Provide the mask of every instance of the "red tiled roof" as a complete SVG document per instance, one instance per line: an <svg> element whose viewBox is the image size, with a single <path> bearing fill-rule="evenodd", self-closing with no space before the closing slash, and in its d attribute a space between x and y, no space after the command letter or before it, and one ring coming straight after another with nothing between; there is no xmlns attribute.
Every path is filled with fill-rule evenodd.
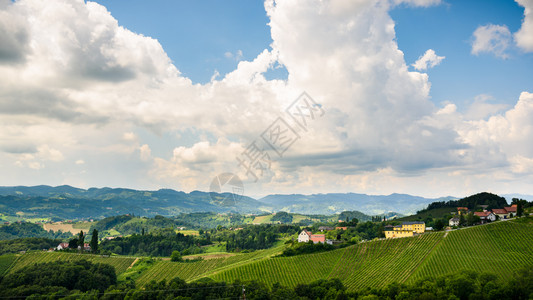
<svg viewBox="0 0 533 300"><path fill-rule="evenodd" d="M505 210L509 213L516 213L517 211L517 207L504 207Z"/></svg>
<svg viewBox="0 0 533 300"><path fill-rule="evenodd" d="M487 211L485 212L474 212L474 214L480 217L486 217L490 215L492 213Z"/></svg>
<svg viewBox="0 0 533 300"><path fill-rule="evenodd" d="M457 209L458 211L463 210L468 210L468 208L466 207L457 207Z"/></svg>
<svg viewBox="0 0 533 300"><path fill-rule="evenodd" d="M504 209L492 209L492 212L495 214L507 214L507 211Z"/></svg>
<svg viewBox="0 0 533 300"><path fill-rule="evenodd" d="M325 235L323 234L315 234L310 236L310 240L314 242L325 242Z"/></svg>

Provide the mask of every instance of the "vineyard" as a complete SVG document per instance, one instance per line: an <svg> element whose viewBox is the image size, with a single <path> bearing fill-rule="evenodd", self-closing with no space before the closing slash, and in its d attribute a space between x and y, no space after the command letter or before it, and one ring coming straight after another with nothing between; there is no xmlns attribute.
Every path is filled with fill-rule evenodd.
<svg viewBox="0 0 533 300"><path fill-rule="evenodd" d="M453 231L444 238L444 233L431 233L410 238L392 239L369 242L329 252L292 257L267 259L218 272L209 277L218 280L231 281L238 278L242 280L253 279L262 281L269 285L278 282L284 285L291 286L324 278L339 278L349 290L358 290L369 287L381 287L392 282L410 282L423 277L444 275L462 269L493 272L503 278L513 274L515 270L525 266L533 266L533 225L507 221Z"/></svg>
<svg viewBox="0 0 533 300"><path fill-rule="evenodd" d="M533 226L512 221L505 221L461 230L451 231L438 247L428 258L426 262L417 273L412 276L412 280L423 277L447 274L458 269L468 269L491 272L506 277L510 275L519 268L526 266L533 266Z"/></svg>
<svg viewBox="0 0 533 300"><path fill-rule="evenodd" d="M20 256L15 265L9 271L13 272L31 264L37 263L41 263L59 260L70 261L85 259L95 263L104 263L113 266L118 274L125 272L128 267L132 264L135 258L119 257L102 257L97 255L81 254L62 252L30 252Z"/></svg>
<svg viewBox="0 0 533 300"><path fill-rule="evenodd" d="M277 282L292 287L300 283L304 283L319 279L332 278L340 278L348 289L355 290L366 287L373 287L382 286L393 281L405 281L409 276L431 251L442 239L443 233L433 233L410 238L396 239L368 242L345 248L328 252L290 257L281 257L264 260L232 269L216 274L213 278L217 280L231 281L238 278L242 280L254 279L262 281L270 285Z"/></svg>
<svg viewBox="0 0 533 300"><path fill-rule="evenodd" d="M138 286L143 286L152 280L158 281L165 280L169 280L175 277L179 277L185 280L190 281L203 277L209 276L211 274L222 270L229 269L251 262L265 259L282 251L284 245L280 245L270 249L255 251L251 253L239 254L237 255L205 260L194 262L182 262L156 261L152 267L146 271L135 281Z"/></svg>
<svg viewBox="0 0 533 300"><path fill-rule="evenodd" d="M4 255L0 256L0 276L2 276L10 268L17 258L18 257L14 254L6 254L8 255Z"/></svg>
<svg viewBox="0 0 533 300"><path fill-rule="evenodd" d="M270 286L277 282L290 287L320 279L339 278L349 290L358 290L367 288L382 287L393 282L413 282L423 277L443 275L463 269L492 272L502 277L510 276L516 270L525 266L533 266L533 225L519 220L501 222L448 232L427 233L413 237L371 241L332 251L289 257L276 257L285 246L281 242L275 247L270 249L225 256L208 255L204 260L192 262L173 262L166 260L145 258L133 268L126 272L136 258L124 257L103 257L94 255L59 252L32 252L20 255L8 255L0 256L0 275L6 272L13 272L30 264L58 260L76 260L84 258L94 262L111 264L123 278L135 280L138 287L142 287L152 280L159 281L179 277L189 282L205 277L228 282L238 279L243 280L258 280Z"/></svg>

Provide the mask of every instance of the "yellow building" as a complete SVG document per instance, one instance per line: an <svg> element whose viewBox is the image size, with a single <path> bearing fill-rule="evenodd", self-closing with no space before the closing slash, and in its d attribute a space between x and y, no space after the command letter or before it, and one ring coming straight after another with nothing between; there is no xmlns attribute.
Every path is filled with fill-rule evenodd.
<svg viewBox="0 0 533 300"><path fill-rule="evenodd" d="M403 222L402 225L393 226L387 227L384 231L386 239L387 238L392 238L407 237L412 236L416 233L421 233L425 232L425 223L423 222Z"/></svg>

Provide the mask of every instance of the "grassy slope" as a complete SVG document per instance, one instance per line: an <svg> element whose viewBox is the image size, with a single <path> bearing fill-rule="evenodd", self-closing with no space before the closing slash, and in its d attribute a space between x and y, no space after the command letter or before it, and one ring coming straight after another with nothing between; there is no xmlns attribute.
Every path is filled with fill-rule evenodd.
<svg viewBox="0 0 533 300"><path fill-rule="evenodd" d="M136 258L124 257L102 257L98 255L83 254L83 255L74 253L60 252L29 252L21 255L14 266L8 272L14 272L28 265L36 263L41 263L59 260L76 261L74 260L86 259L95 263L105 263L114 266L117 274L123 273L133 262Z"/></svg>
<svg viewBox="0 0 533 300"><path fill-rule="evenodd" d="M278 244L277 246L270 249L255 251L251 253L246 253L211 259L206 259L196 262L185 262L181 263L168 261L158 261L148 270L141 275L135 282L141 287L152 280L159 281L165 279L167 281L175 277L179 277L188 281L190 281L211 275L229 269L237 267L241 265L250 263L254 261L266 259L281 252L283 248L283 244Z"/></svg>
<svg viewBox="0 0 533 300"><path fill-rule="evenodd" d="M445 236L444 232L431 233L409 238L372 241L332 251L292 257L271 257L280 252L284 247L281 243L275 248L250 253L221 257L190 263L179 263L162 260L154 262L134 276L139 287L152 280L169 280L176 277L191 281L204 277L227 281L253 279L262 281L269 285L278 282L290 286L323 278L340 278L350 290L383 286L391 282L410 282L422 277L442 275L460 269L471 269L496 273L503 278L513 273L513 271L526 265L533 266L533 224L522 219L520 222L512 221L499 222L450 232ZM76 259L85 258L114 265L118 273L124 272L133 262L133 258L118 257L104 258L97 256L66 253L36 253L23 254L8 272L13 272L30 263L62 259Z"/></svg>
<svg viewBox="0 0 533 300"><path fill-rule="evenodd" d="M456 208L450 207L442 207L444 208L440 208L434 209L417 214L400 218L396 219L399 221L413 221L424 220L428 217L437 218L442 218L446 216L450 215L451 212L456 212L457 210Z"/></svg>
<svg viewBox="0 0 533 300"><path fill-rule="evenodd" d="M231 281L237 278L242 280L253 279L264 281L270 285L276 282L289 286L324 278L340 278L348 288L353 290L368 286L383 285L391 281L405 280L417 267L438 242L442 240L443 233L433 233L410 238L398 239L368 242L345 248L327 252L291 257L279 257L263 260L216 274L212 277L218 280Z"/></svg>
<svg viewBox="0 0 533 300"><path fill-rule="evenodd" d="M14 254L8 254L0 256L0 276L2 276L13 264L17 258L18 256Z"/></svg>
<svg viewBox="0 0 533 300"><path fill-rule="evenodd" d="M511 275L518 268L526 266L533 266L533 225L510 221L505 221L461 230L451 231L425 263L412 278L413 279L430 275L437 275L449 273L459 269L469 269L492 272L504 277Z"/></svg>
<svg viewBox="0 0 533 300"><path fill-rule="evenodd" d="M235 279L255 279L263 281L270 285L277 282L290 286L322 278L340 278L351 291L367 287L378 287L394 281L403 282L415 280L420 277L443 275L459 269L469 269L492 272L504 278L512 274L514 270L527 265L533 266L533 225L510 221L506 221L450 232L445 238L443 233L426 234L418 237L369 242L330 252L284 258L267 259L227 270L209 277L219 280L231 281Z"/></svg>

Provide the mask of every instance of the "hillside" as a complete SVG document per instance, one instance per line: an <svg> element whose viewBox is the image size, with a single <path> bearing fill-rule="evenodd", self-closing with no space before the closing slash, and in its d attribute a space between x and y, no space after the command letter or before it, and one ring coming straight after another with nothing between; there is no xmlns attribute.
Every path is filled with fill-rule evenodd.
<svg viewBox="0 0 533 300"><path fill-rule="evenodd" d="M332 251L289 257L274 257L284 248L283 244L271 249L239 254L213 254L203 255L205 259L200 261L179 263L165 260L151 260L150 264L142 266L135 265L129 272L126 268L133 263L134 258L124 258L120 257L104 258L97 256L62 253L33 253L21 255L9 272L12 272L30 263L59 259L77 259L87 257L99 262L108 262L115 266L123 278L134 279L140 287L152 280L168 280L176 276L191 282L204 277L231 282L236 279L244 280L255 279L271 285L277 282L292 287L300 283L304 283L319 279L339 278L350 291L358 290L370 287L382 287L391 282L413 282L422 277L443 275L463 269L492 272L504 279L523 266L533 266L533 229L532 218L509 221L498 222L449 232L430 233L408 238L371 241ZM10 264L12 257L5 259L4 265Z"/></svg>
<svg viewBox="0 0 533 300"><path fill-rule="evenodd" d="M14 272L30 264L41 263L59 260L70 261L74 261L82 259L85 259L95 263L104 263L113 266L118 274L125 272L134 262L136 258L126 257L104 257L97 255L82 255L74 253L58 252L47 252L38 251L34 252L30 252L23 254L12 255L12 254L1 256L0 262L4 260L3 264L7 265L9 260L16 260L14 264L10 265L9 271L5 266L1 266L0 271L0 276L3 269L9 272Z"/></svg>
<svg viewBox="0 0 533 300"><path fill-rule="evenodd" d="M240 198L238 205L228 206L212 200L209 192L194 191L190 193L180 192L168 189L163 189L156 191L147 191L117 188L91 188L87 190L66 186L51 187L47 186L38 186L32 187L19 186L15 187L0 187L0 206L4 215L18 215L27 218L35 217L60 219L82 219L99 218L123 214L132 214L142 216L151 216L160 215L169 216L181 213L200 212L223 212L262 213L258 208L263 204L254 199L244 196ZM217 194L213 197L217 197L224 194Z"/></svg>
<svg viewBox="0 0 533 300"><path fill-rule="evenodd" d="M155 191L137 190L121 188L97 188L81 189L66 185L54 187L42 185L33 187L23 186L0 187L0 206L2 210L0 220L13 222L22 219L28 220L33 219L40 220L99 219L105 217L123 214L130 214L149 217L157 215L172 216L182 213L204 212L252 214L272 213L280 211L308 215L330 215L340 213L344 211L358 211L367 215L380 215L390 213L392 207L396 213L390 215L400 214L404 215L411 214L425 207L430 203L437 201L448 201L451 197L431 199L403 194L379 195L370 195L350 193L339 193L304 195L297 194L285 195L269 195L258 200L245 196L239 197L237 203L224 203L216 199L222 199L229 194L220 194L197 191L187 193L170 189L162 189ZM365 220L363 215L360 219Z"/></svg>
<svg viewBox="0 0 533 300"><path fill-rule="evenodd" d="M489 271L504 277L511 275L513 271L526 265L533 265L533 229L533 225L507 221L448 232L447 236L443 233L431 233L416 237L368 242L330 252L285 258L275 258L252 263L215 274L213 278L218 280L249 279L261 280L269 284L277 282L290 286L323 278L340 278L350 291L368 287L381 287L393 281L404 282L414 280L423 276L438 276L462 269L471 269L481 271Z"/></svg>
<svg viewBox="0 0 533 300"><path fill-rule="evenodd" d="M378 195L371 195L352 193L330 193L328 194L319 194L305 195L299 194L283 195L277 194L273 195L269 195L258 200L275 209L274 210L305 214L330 214L353 210L362 212L368 215L379 215L391 212L391 207L396 212L404 215L411 214L425 207L432 202L441 201L446 201L454 198L450 197L446 197L435 199L431 199L404 194Z"/></svg>

